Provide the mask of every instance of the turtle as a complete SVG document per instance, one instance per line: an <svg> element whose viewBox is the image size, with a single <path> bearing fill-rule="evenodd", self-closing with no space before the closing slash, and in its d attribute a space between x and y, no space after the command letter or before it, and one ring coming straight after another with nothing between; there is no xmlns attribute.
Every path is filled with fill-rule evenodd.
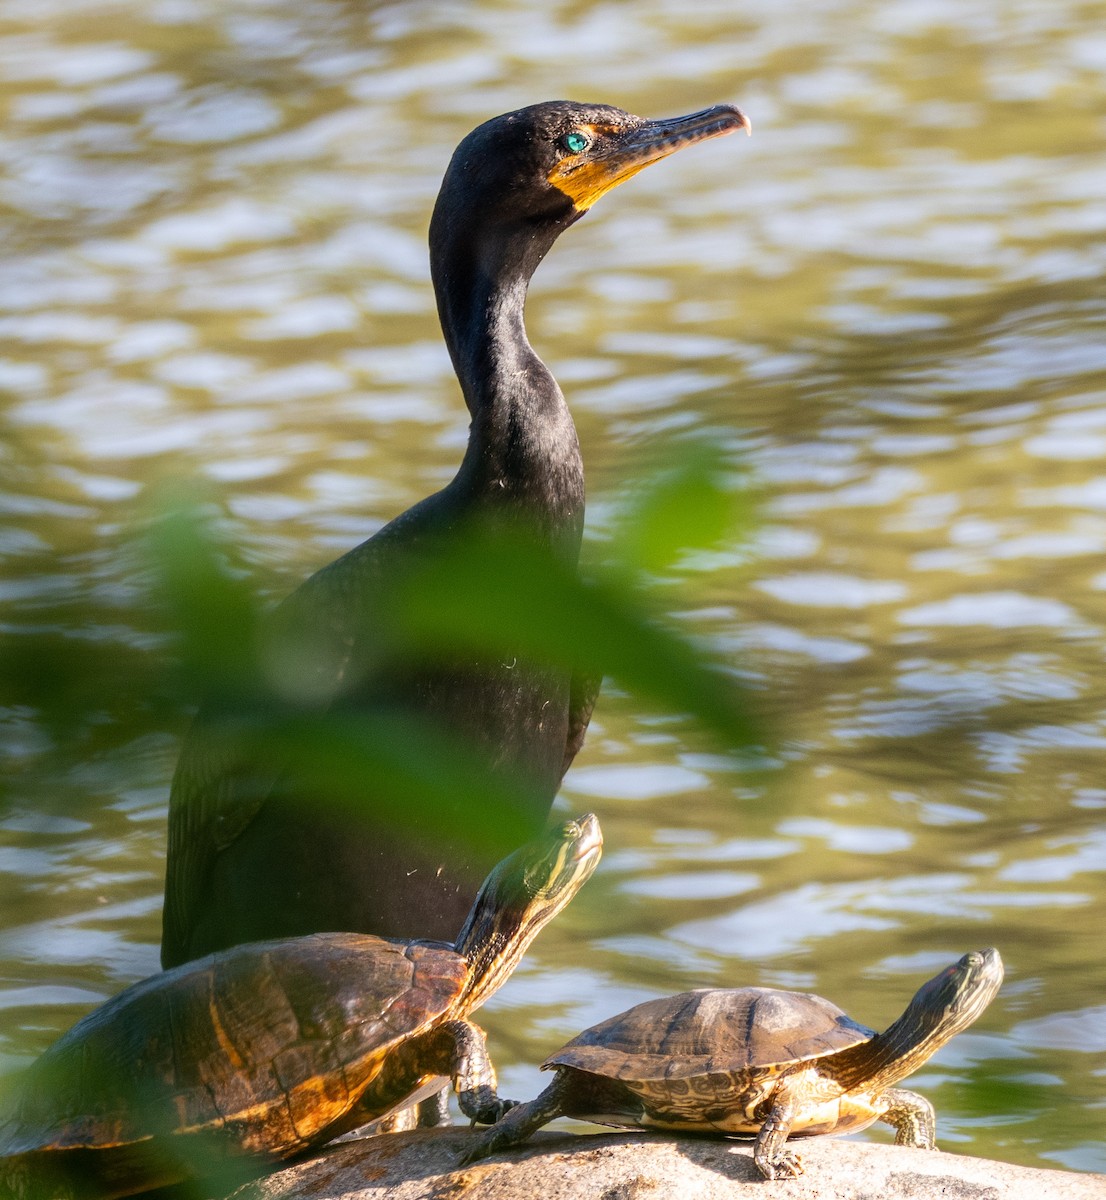
<svg viewBox="0 0 1106 1200"><path fill-rule="evenodd" d="M802 1174L802 1158L784 1146L788 1136L858 1131L878 1120L894 1126L897 1144L935 1149L935 1110L923 1096L894 1086L922 1065L937 1049L976 1020L998 991L1004 971L997 949L970 952L925 983L895 1022L880 1034L856 1022L831 1002L816 995L758 987L695 990L644 1002L581 1033L545 1061L543 1069L557 1071L552 1083L532 1101L514 1107L464 1151L462 1163L470 1163L521 1143L543 1124L563 1115L611 1126L754 1137L753 1164L767 1180Z"/></svg>
<svg viewBox="0 0 1106 1200"><path fill-rule="evenodd" d="M326 933L251 943L210 955L138 982L84 1017L36 1060L16 1083L5 1118L0 1115L0 1196L117 1198L205 1174L256 1173L264 1163L291 1157L403 1107L452 1079L462 1112L475 1122L492 1123L514 1102L499 1099L483 1032L467 1017L504 983L539 930L571 900L596 867L603 847L599 822L590 814L566 823L499 862L486 879L455 943L391 939L356 933Z"/></svg>

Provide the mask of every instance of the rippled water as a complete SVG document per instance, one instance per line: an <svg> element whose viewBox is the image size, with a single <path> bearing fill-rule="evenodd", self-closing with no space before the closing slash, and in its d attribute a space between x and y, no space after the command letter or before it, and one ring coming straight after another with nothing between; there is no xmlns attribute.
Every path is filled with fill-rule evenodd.
<svg viewBox="0 0 1106 1200"><path fill-rule="evenodd" d="M74 593L94 608L88 639L142 647L130 533L165 482L201 480L277 595L451 475L465 440L465 415L437 332L424 249L429 208L452 145L486 115L562 94L661 116L735 99L752 115L756 136L698 147L632 181L569 233L537 275L528 316L532 339L559 376L578 420L596 528L663 439L697 431L725 446L761 497L755 545L688 556L672 601L683 622L742 663L772 737L772 750L738 770L688 728L608 688L564 793L567 805L601 814L609 851L600 872L486 1012L506 1091L528 1095L539 1083L532 1064L581 1025L645 997L697 984L760 983L821 991L871 1025L891 1020L923 977L973 946L999 945L1009 978L993 1008L915 1077L936 1103L944 1146L1026 1163L1105 1171L1106 1015L1102 941L1106 904L1106 411L1106 5L1068 0L803 0L777 8L735 0L717 4L356 3L337 0L0 0L0 95L7 137L0 147L3 628L48 627ZM0 1055L6 1068L21 1064L92 1004L156 968L167 785L183 720L166 719L120 752L91 741L46 797L29 783L53 736L26 710L3 715L10 802L0 815Z"/></svg>

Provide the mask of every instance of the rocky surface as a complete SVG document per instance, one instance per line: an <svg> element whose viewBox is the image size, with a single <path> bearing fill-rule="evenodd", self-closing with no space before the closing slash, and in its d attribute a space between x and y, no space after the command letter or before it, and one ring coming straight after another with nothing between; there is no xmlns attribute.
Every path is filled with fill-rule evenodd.
<svg viewBox="0 0 1106 1200"><path fill-rule="evenodd" d="M631 1133L581 1134L541 1132L524 1149L464 1168L456 1168L456 1158L471 1136L468 1130L447 1129L391 1134L345 1143L238 1190L233 1200L579 1200L857 1200L1106 1200L1106 1176L1027 1168L972 1157L832 1138L809 1139L800 1143L806 1173L798 1178L766 1182L753 1169L750 1143L705 1139L678 1139Z"/></svg>

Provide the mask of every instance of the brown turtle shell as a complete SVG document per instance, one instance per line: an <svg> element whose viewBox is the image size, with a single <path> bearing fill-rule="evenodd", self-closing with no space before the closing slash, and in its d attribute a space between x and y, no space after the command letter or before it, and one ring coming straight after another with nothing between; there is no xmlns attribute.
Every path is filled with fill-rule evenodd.
<svg viewBox="0 0 1106 1200"><path fill-rule="evenodd" d="M625 1081L653 1082L712 1074L772 1070L834 1054L872 1038L876 1032L854 1021L829 1001L814 995L762 988L701 989L648 1001L584 1031L546 1060L542 1069L564 1067Z"/></svg>
<svg viewBox="0 0 1106 1200"><path fill-rule="evenodd" d="M21 1081L18 1106L0 1126L0 1158L49 1162L55 1151L124 1149L168 1134L233 1133L226 1143L242 1150L286 1156L342 1130L344 1117L359 1123L378 1114L354 1107L394 1046L448 1017L468 976L468 962L447 944L393 941L344 932L256 943L214 954L136 983L77 1023L31 1066Z"/></svg>

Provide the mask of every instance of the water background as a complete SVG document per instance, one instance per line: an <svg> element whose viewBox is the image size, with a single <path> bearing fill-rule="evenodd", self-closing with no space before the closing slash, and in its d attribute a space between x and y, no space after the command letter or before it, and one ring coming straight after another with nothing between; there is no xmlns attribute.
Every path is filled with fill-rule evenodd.
<svg viewBox="0 0 1106 1200"><path fill-rule="evenodd" d="M686 727L609 686L563 793L565 808L599 812L609 848L600 872L483 1014L506 1094L528 1097L541 1082L533 1065L580 1027L641 999L692 986L763 984L821 992L875 1027L894 1018L921 980L968 949L994 943L1007 961L1007 984L989 1012L913 1078L937 1106L943 1147L1028 1164L1106 1171L1102 1135L1106 1090L1106 407L1106 3L1071 0L797 0L792 5L404 0L0 0L0 515L0 623L6 632L49 627L75 594L89 607L88 640L142 647L132 536L158 489L184 479L202 490L276 597L452 475L466 439L466 418L437 329L424 247L429 210L452 146L484 117L544 98L596 99L660 117L736 100L756 133L687 150L606 198L556 246L531 288L529 334L565 388L581 434L595 531L669 439L700 435L719 445L759 496L754 541L687 557L673 583L671 608L687 628L742 663L773 745L741 770ZM16 1069L94 1004L156 969L167 788L185 716L169 713L120 750L89 742L43 794L40 770L59 734L18 708L2 715L9 804L0 815L0 1069Z"/></svg>

